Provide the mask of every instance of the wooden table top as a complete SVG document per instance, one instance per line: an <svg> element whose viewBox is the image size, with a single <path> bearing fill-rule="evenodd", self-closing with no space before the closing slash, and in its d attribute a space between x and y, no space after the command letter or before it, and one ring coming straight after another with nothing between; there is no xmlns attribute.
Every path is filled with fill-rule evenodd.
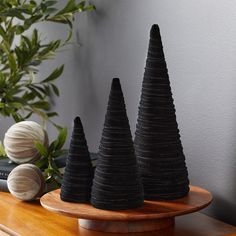
<svg viewBox="0 0 236 236"><path fill-rule="evenodd" d="M0 235L18 235L27 236L31 235L38 236L73 236L77 235L82 236L126 236L127 234L104 233L86 230L77 226L77 219L67 217L50 212L41 207L39 201L31 202L22 202L14 198L8 193L0 192ZM187 235L196 236L231 236L236 235L236 227L229 225L200 213L195 213L184 216L176 217L176 223L175 228L156 232L136 233L129 234L127 235L134 236L189 236Z"/></svg>

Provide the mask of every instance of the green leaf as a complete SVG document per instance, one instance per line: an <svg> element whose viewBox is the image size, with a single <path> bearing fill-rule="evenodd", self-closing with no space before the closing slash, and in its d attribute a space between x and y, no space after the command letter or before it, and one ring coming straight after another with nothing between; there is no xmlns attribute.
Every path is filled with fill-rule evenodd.
<svg viewBox="0 0 236 236"><path fill-rule="evenodd" d="M46 101L41 100L36 102L30 104L30 105L35 107L36 108L42 109L45 110L49 110L50 106L48 102Z"/></svg>
<svg viewBox="0 0 236 236"><path fill-rule="evenodd" d="M39 45L38 44L38 32L35 28L33 31L32 38L32 44L35 46Z"/></svg>
<svg viewBox="0 0 236 236"><path fill-rule="evenodd" d="M49 7L51 8L47 8L45 11L45 13L49 15L57 11L57 9L53 7Z"/></svg>
<svg viewBox="0 0 236 236"><path fill-rule="evenodd" d="M43 99L43 96L39 93L41 92L39 92L33 87L29 87L29 89L33 92L34 96L39 98L42 99ZM38 105L37 104L37 106L38 106Z"/></svg>
<svg viewBox="0 0 236 236"><path fill-rule="evenodd" d="M60 47L61 47L61 40L55 40L57 41L53 41L46 45L43 45L40 47L44 49L42 50L38 53L39 58L42 60L49 59L47 58L52 58L54 55L56 50Z"/></svg>
<svg viewBox="0 0 236 236"><path fill-rule="evenodd" d="M15 72L17 68L17 64L15 59L14 54L9 52L8 55L9 64L12 71Z"/></svg>
<svg viewBox="0 0 236 236"><path fill-rule="evenodd" d="M37 6L37 2L33 0L30 0L30 4L34 7Z"/></svg>
<svg viewBox="0 0 236 236"><path fill-rule="evenodd" d="M46 179L44 180L48 181L53 177L54 171L53 169L49 168L48 168L44 170L44 174L46 175Z"/></svg>
<svg viewBox="0 0 236 236"><path fill-rule="evenodd" d="M41 155L41 156L46 157L48 156L48 152L45 146L41 143L36 141L35 144L36 149L38 150Z"/></svg>
<svg viewBox="0 0 236 236"><path fill-rule="evenodd" d="M66 44L71 40L73 33L72 29L71 31L70 29L66 40L64 44Z"/></svg>
<svg viewBox="0 0 236 236"><path fill-rule="evenodd" d="M52 155L54 158L59 157L68 153L68 150L64 149L60 149L62 150L57 150L52 153Z"/></svg>
<svg viewBox="0 0 236 236"><path fill-rule="evenodd" d="M50 7L56 4L57 4L58 1L46 1L45 4L47 7Z"/></svg>
<svg viewBox="0 0 236 236"><path fill-rule="evenodd" d="M17 27L16 25L16 34L18 35L22 34L25 30L25 29L22 25L18 25Z"/></svg>
<svg viewBox="0 0 236 236"><path fill-rule="evenodd" d="M58 116L58 113L56 112L48 112L50 113L46 113L48 117L51 117Z"/></svg>
<svg viewBox="0 0 236 236"><path fill-rule="evenodd" d="M69 0L64 8L55 15L62 15L69 12L73 12L73 11L77 10L77 6L75 0ZM84 2L83 0L82 2Z"/></svg>
<svg viewBox="0 0 236 236"><path fill-rule="evenodd" d="M31 93L27 92L22 96L23 100L27 101L34 100L36 96L37 95L33 92L29 92Z"/></svg>
<svg viewBox="0 0 236 236"><path fill-rule="evenodd" d="M89 5L85 7L84 10L89 11L97 10L95 9L97 8L93 5Z"/></svg>
<svg viewBox="0 0 236 236"><path fill-rule="evenodd" d="M1 141L0 142L0 156L2 157L6 157L7 156L3 145Z"/></svg>
<svg viewBox="0 0 236 236"><path fill-rule="evenodd" d="M50 120L49 120L58 131L59 131L64 127L62 127L54 122Z"/></svg>
<svg viewBox="0 0 236 236"><path fill-rule="evenodd" d="M14 119L16 123L22 121L23 121L23 119L21 115L17 113L15 113L12 111L11 111L13 119Z"/></svg>
<svg viewBox="0 0 236 236"><path fill-rule="evenodd" d="M22 104L18 102L11 102L7 104L11 107L13 107L19 109L22 107Z"/></svg>
<svg viewBox="0 0 236 236"><path fill-rule="evenodd" d="M49 98L51 95L51 91L49 85L44 85L45 93Z"/></svg>
<svg viewBox="0 0 236 236"><path fill-rule="evenodd" d="M64 69L64 65L63 65L60 67L55 69L47 78L42 81L42 83L47 83L52 81L58 78L62 73Z"/></svg>
<svg viewBox="0 0 236 236"><path fill-rule="evenodd" d="M9 17L15 17L21 20L25 20L25 17L23 15L21 10L16 8L11 8L4 12L0 12L0 17L4 16Z"/></svg>
<svg viewBox="0 0 236 236"><path fill-rule="evenodd" d="M32 111L30 112L24 117L22 118L25 120L29 118L30 118L33 113Z"/></svg>
<svg viewBox="0 0 236 236"><path fill-rule="evenodd" d="M48 161L48 159L46 158L42 158L36 162L35 165L39 168L41 169L47 165Z"/></svg>
<svg viewBox="0 0 236 236"><path fill-rule="evenodd" d="M63 147L67 137L67 128L62 128L59 132L58 138L57 139L57 143L55 149L57 150L62 148Z"/></svg>
<svg viewBox="0 0 236 236"><path fill-rule="evenodd" d="M1 35L3 39L7 41L7 36L5 31L1 25L0 26L0 35Z"/></svg>
<svg viewBox="0 0 236 236"><path fill-rule="evenodd" d="M58 140L55 140L50 144L48 149L50 153L55 151L55 148L58 142Z"/></svg>
<svg viewBox="0 0 236 236"><path fill-rule="evenodd" d="M73 26L71 21L70 19L72 16L72 14L68 13L63 15L58 15L57 17L57 15L46 19L49 21L51 21L56 23L67 24L70 26L71 29L72 27Z"/></svg>
<svg viewBox="0 0 236 236"><path fill-rule="evenodd" d="M23 44L27 45L30 50L32 50L32 47L31 42L29 38L23 35L21 35L21 40Z"/></svg>
<svg viewBox="0 0 236 236"><path fill-rule="evenodd" d="M60 93L58 88L56 88L58 87L53 84L51 84L51 88L52 87L54 93L58 96L60 96Z"/></svg>

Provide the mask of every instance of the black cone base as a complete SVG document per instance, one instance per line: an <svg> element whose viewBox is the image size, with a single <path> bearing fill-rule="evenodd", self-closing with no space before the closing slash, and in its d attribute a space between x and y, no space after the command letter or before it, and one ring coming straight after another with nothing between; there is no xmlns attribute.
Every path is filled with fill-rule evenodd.
<svg viewBox="0 0 236 236"><path fill-rule="evenodd" d="M74 127L73 131L70 145L69 154L67 160L65 171L61 188L61 192L60 194L61 200L71 202L86 203L90 201L91 189L93 174L92 166L88 149L81 121L78 116L74 121Z"/></svg>
<svg viewBox="0 0 236 236"><path fill-rule="evenodd" d="M139 175L130 128L125 106L123 95L120 84L119 79L113 79L107 110L104 127L99 149L99 157L94 177L91 196L91 202L94 207L109 210L125 210L140 207L143 203L143 191L141 181Z"/></svg>
<svg viewBox="0 0 236 236"><path fill-rule="evenodd" d="M150 34L150 40L142 88L142 92L135 135L135 148L142 179L144 190L144 198L151 200L167 200L180 198L186 195L189 191L189 182L187 169L185 163L185 159L179 133L178 126L176 120L175 109L172 96L169 78L163 50L159 28L157 25L153 25Z"/></svg>

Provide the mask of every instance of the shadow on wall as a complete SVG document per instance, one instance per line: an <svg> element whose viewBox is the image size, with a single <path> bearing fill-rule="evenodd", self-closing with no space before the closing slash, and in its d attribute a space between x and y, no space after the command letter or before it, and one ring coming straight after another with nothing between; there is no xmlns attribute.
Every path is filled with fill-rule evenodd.
<svg viewBox="0 0 236 236"><path fill-rule="evenodd" d="M232 202L227 201L227 199L225 199L222 197L218 195L214 195L214 197L213 201L211 205L211 215L216 218L220 220L224 221L228 223L236 226L236 220L235 211L232 209L236 209L236 204L232 206ZM234 195L236 195L236 186L234 189Z"/></svg>
<svg viewBox="0 0 236 236"><path fill-rule="evenodd" d="M235 146L236 140L236 132L233 132L233 133L230 140L230 152L229 150L228 160L223 160L225 161L229 161L227 162L232 164L230 165L229 165L226 173L229 177L229 181L228 188L228 192L226 193L223 192L219 194L214 194L213 197L214 197L209 211L212 216L218 219L226 222L232 225L236 226L236 200L235 202L236 196L236 144ZM232 126L235 127L236 125L236 112L233 112L233 122ZM229 160L230 157L231 160Z"/></svg>
<svg viewBox="0 0 236 236"><path fill-rule="evenodd" d="M236 132L231 132L233 133L230 137L230 139L226 141L230 146L227 146L228 152L222 157L221 161L222 161L221 165L224 166L225 164L225 169L223 168L221 173L216 170L214 174L219 177L225 178L221 183L216 181L214 184L216 186L210 190L213 195L213 201L210 206L202 211L205 213L213 217L223 221L229 224L236 226L236 201L235 203L236 195L236 144L235 146L236 140ZM236 123L236 113L233 112L232 116L234 120L231 125L234 127ZM224 184L224 186L221 185ZM206 187L207 189L207 184Z"/></svg>

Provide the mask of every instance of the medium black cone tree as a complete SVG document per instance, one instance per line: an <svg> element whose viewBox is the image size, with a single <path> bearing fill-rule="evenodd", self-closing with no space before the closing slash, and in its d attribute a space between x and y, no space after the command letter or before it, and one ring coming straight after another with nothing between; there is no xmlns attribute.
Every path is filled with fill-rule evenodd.
<svg viewBox="0 0 236 236"><path fill-rule="evenodd" d="M97 208L109 210L125 210L140 207L143 203L143 189L138 171L138 167L135 154L129 123L126 112L125 104L123 95L120 84L119 79L115 78L112 83L104 126L98 154L99 157L93 181L91 200L92 205Z"/></svg>
<svg viewBox="0 0 236 236"><path fill-rule="evenodd" d="M165 200L181 198L189 192L189 185L188 174L185 162L185 158L180 138L175 112L175 107L173 101L168 73L159 29L158 25L153 25L150 32L150 38L143 83L137 123L135 135L135 148L143 184L144 190L144 198L151 200Z"/></svg>
<svg viewBox="0 0 236 236"><path fill-rule="evenodd" d="M60 196L63 201L83 203L86 203L90 201L92 180L93 176L92 163L91 165L90 155L88 149L82 124L80 118L76 117L74 121L74 126L70 144L69 152L62 184Z"/></svg>

